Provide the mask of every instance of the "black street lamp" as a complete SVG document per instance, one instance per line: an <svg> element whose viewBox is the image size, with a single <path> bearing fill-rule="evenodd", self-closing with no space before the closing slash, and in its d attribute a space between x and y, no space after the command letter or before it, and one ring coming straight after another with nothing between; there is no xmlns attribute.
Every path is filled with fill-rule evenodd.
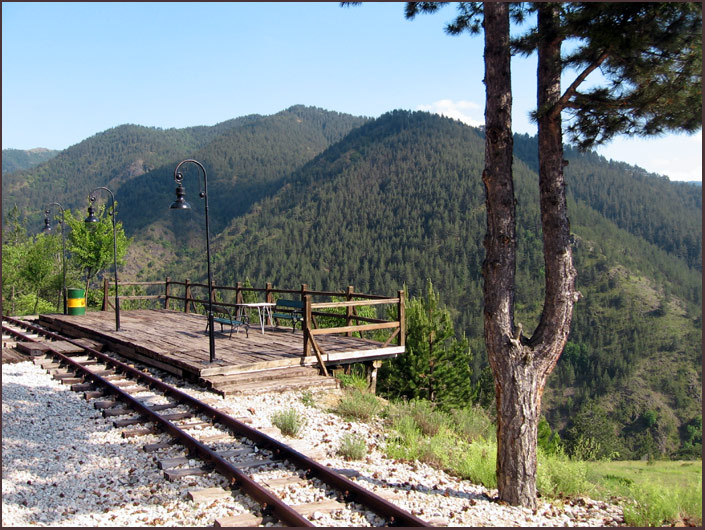
<svg viewBox="0 0 705 530"><path fill-rule="evenodd" d="M105 190L110 194L112 202L112 218L114 253L114 269L115 291L115 307L116 331L120 331L120 311L118 287L118 277L116 255L117 257L117 247L116 243L117 239L116 233L115 210L115 201L113 192L106 187L101 187L94 189L89 195L90 203L88 210L88 217L83 221L89 226L100 221L94 214L94 209L93 204L97 198L93 194L99 190Z"/></svg>
<svg viewBox="0 0 705 530"><path fill-rule="evenodd" d="M169 208L174 209L191 209L191 207L185 199L185 188L182 186L183 174L178 171L183 164L192 163L198 166L203 171L204 188L199 195L205 202L205 219L206 239L207 261L208 287L208 317L209 340L210 362L215 361L215 349L214 324L212 307L213 293L213 285L211 271L211 265L209 235L208 193L207 190L207 175L204 166L198 161L192 159L188 159L179 163L174 170L174 179L177 183L176 194L176 199Z"/></svg>
<svg viewBox="0 0 705 530"><path fill-rule="evenodd" d="M66 274L66 254L65 235L64 228L65 224L64 209L60 203L56 202L53 202L46 206L44 212L45 214L44 227L42 231L45 233L51 233L52 230L49 219L50 209L51 206L58 206L61 212L61 221L59 221L61 226L62 246L62 286L63 308L63 313L67 315Z"/></svg>

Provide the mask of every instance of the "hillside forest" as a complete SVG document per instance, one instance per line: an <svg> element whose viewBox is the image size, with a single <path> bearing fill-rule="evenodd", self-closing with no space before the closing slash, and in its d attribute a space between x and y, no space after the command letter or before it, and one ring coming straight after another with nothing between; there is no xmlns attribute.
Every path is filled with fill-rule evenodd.
<svg viewBox="0 0 705 530"><path fill-rule="evenodd" d="M72 221L85 217L88 192L105 185L115 193L122 246L120 280L206 279L203 211L198 199L199 174L187 172L183 182L193 209L185 219L167 209L174 199L173 168L183 159L194 158L207 167L214 280L220 286L240 281L263 287L267 281L280 288L297 288L304 282L314 289L341 291L351 284L357 291L391 295L404 288L417 323L409 323L409 335L430 328L437 341L431 349L416 348L382 367L377 391L385 396L430 399L440 408L480 405L492 411L494 392L483 339L481 266L484 256L483 130L424 112L393 111L373 120L310 107L296 106L270 116L250 115L207 127L165 130L126 124L98 134L43 161L6 171L3 151L3 311L18 314L57 310L61 245L59 236L39 236L45 204L61 202ZM633 166L565 147L568 204L580 301L576 306L569 341L550 378L543 399L544 426L568 451L585 458L700 458L702 439L702 198L700 186L675 182ZM514 173L518 212L517 319L528 330L537 325L543 302L543 261L538 202L536 137L514 135ZM80 288L88 273L70 255L68 281ZM112 255L95 273L92 286L112 272ZM21 271L21 264L43 259L50 270ZM442 390L428 393L429 380Z"/></svg>

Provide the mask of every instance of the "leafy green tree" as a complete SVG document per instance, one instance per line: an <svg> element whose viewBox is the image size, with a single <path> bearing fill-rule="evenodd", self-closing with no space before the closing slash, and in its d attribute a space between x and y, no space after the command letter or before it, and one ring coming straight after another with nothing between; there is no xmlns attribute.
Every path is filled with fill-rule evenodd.
<svg viewBox="0 0 705 530"><path fill-rule="evenodd" d="M617 437L617 426L609 417L606 410L593 401L587 401L573 418L569 427L566 432L566 441L569 453L575 458L583 460L596 460L610 458L625 451Z"/></svg>
<svg viewBox="0 0 705 530"><path fill-rule="evenodd" d="M3 226L3 243L7 243L9 245L16 245L26 241L28 237L26 231L25 222L16 203L7 215L6 221Z"/></svg>
<svg viewBox="0 0 705 530"><path fill-rule="evenodd" d="M537 444L546 454L558 454L562 449L561 439L558 432L553 432L547 420L543 416L539 422L538 427Z"/></svg>
<svg viewBox="0 0 705 530"><path fill-rule="evenodd" d="M38 308L41 292L51 285L56 283L57 265L57 255L62 250L58 243L57 238L43 234L38 234L30 244L24 257L20 270L20 276L30 287L34 292L36 300L32 313L35 314Z"/></svg>
<svg viewBox="0 0 705 530"><path fill-rule="evenodd" d="M48 299L52 297L58 283L59 292L61 283L60 275L61 269L60 256L61 246L57 238L50 235L40 234L34 237L23 240L17 239L14 243L10 242L3 244L3 265L2 269L3 285L3 298L11 302L6 309L6 314L36 314L39 309L46 310L49 305Z"/></svg>
<svg viewBox="0 0 705 530"><path fill-rule="evenodd" d="M40 234L36 236L28 236L25 226L26 219L22 218L16 205L7 216L4 234L2 261L2 293L5 313L14 315L35 314L39 311L52 311L50 300L56 299L56 309L60 308L62 281L61 240L59 234Z"/></svg>
<svg viewBox="0 0 705 530"><path fill-rule="evenodd" d="M428 279L425 297L412 297L406 305L406 352L386 365L380 374L380 387L396 397L427 400L436 404L443 409L462 408L469 404L476 393L472 383L471 371L472 355L466 338L456 339L450 312L441 305L439 294L434 290L432 283Z"/></svg>
<svg viewBox="0 0 705 530"><path fill-rule="evenodd" d="M682 447L677 455L680 458L685 458L696 459L701 457L702 453L702 415L700 414L681 426L681 436L684 440Z"/></svg>
<svg viewBox="0 0 705 530"><path fill-rule="evenodd" d="M80 212L75 214L69 210L65 211L66 224L72 229L67 239L67 249L70 253L72 263L76 266L85 279L85 288L87 293L92 279L100 275L109 267L113 265L114 235L112 221L109 215L104 215L106 208L102 205L98 216L100 222L85 224ZM117 220L115 228L118 267L123 264L131 239L126 237L121 222Z"/></svg>
<svg viewBox="0 0 705 530"><path fill-rule="evenodd" d="M20 267L27 251L27 236L18 207L16 204L8 214L3 227L2 258L2 287L3 309L6 315L16 315L16 299L23 291L21 284Z"/></svg>

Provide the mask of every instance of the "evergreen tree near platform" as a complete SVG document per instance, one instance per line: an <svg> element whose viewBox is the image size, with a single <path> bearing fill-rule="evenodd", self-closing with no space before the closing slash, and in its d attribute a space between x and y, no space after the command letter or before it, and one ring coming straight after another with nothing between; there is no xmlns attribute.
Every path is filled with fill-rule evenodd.
<svg viewBox="0 0 705 530"><path fill-rule="evenodd" d="M450 313L441 303L439 294L434 290L432 283L428 279L425 296L411 298L406 304L406 349L405 354L385 363L380 373L378 387L382 392L394 397L401 397L411 400L417 399L430 401L443 410L466 407L471 403L476 393L472 383L471 371L472 355L468 342L464 337L458 341L456 337Z"/></svg>

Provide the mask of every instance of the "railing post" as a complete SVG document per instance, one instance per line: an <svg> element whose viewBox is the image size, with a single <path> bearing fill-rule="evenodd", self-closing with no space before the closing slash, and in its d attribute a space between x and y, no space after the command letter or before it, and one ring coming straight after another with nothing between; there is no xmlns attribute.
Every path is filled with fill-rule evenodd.
<svg viewBox="0 0 705 530"><path fill-rule="evenodd" d="M190 281L191 280L187 279L185 280L184 311L186 313L190 313L189 303L191 298L191 290Z"/></svg>
<svg viewBox="0 0 705 530"><path fill-rule="evenodd" d="M306 295L306 293L308 290L308 285L306 284L301 284L301 301L303 302Z"/></svg>
<svg viewBox="0 0 705 530"><path fill-rule="evenodd" d="M403 290L399 290L398 293L399 303L398 310L400 326L399 330L398 341L398 346L405 346L405 295Z"/></svg>
<svg viewBox="0 0 705 530"><path fill-rule="evenodd" d="M304 308L303 309L303 321L304 351L304 357L308 357L311 353L310 327L311 317L311 295L302 295ZM303 292L303 286L302 284L302 294Z"/></svg>
<svg viewBox="0 0 705 530"><path fill-rule="evenodd" d="M346 326L351 326L353 314L354 314L353 307L346 307ZM352 295L354 291L354 286L348 286L346 293L346 299L348 302L352 300L353 296ZM345 333L348 337L352 336L352 332L349 331Z"/></svg>
<svg viewBox="0 0 705 530"><path fill-rule="evenodd" d="M243 303L242 282L237 281L236 286L236 291L235 304L239 304Z"/></svg>
<svg viewBox="0 0 705 530"><path fill-rule="evenodd" d="M209 299L212 304L213 304L217 303L216 290L216 285L214 280L212 280L210 284L209 295Z"/></svg>
<svg viewBox="0 0 705 530"><path fill-rule="evenodd" d="M265 288L265 303L274 303L272 288L273 287L271 282L267 282ZM272 319L272 309L273 308L269 307L266 312L269 318L269 325L271 326L275 325Z"/></svg>
<svg viewBox="0 0 705 530"><path fill-rule="evenodd" d="M109 286L107 277L103 277L103 299L101 311L107 311L108 300L109 294Z"/></svg>
<svg viewBox="0 0 705 530"><path fill-rule="evenodd" d="M169 302L170 294L169 296L170 290L170 277L166 277L165 282L165 296L164 309L169 309Z"/></svg>

